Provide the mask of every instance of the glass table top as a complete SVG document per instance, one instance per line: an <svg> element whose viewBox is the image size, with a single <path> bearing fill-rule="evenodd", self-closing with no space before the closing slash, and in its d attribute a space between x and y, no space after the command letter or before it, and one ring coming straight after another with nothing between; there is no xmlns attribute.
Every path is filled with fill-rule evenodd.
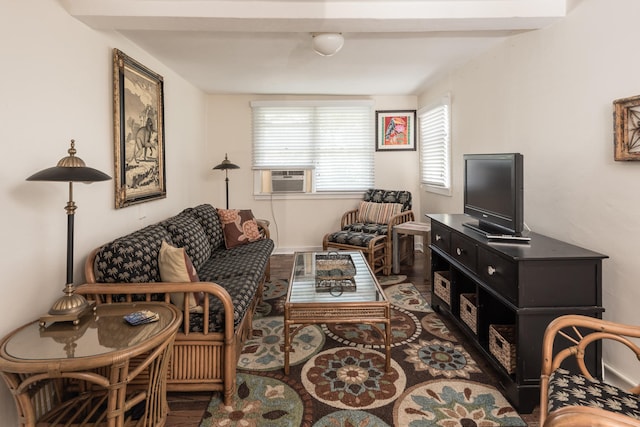
<svg viewBox="0 0 640 427"><path fill-rule="evenodd" d="M345 286L336 292L324 291L319 293L316 289L316 258L319 253L323 255L336 252L297 252L294 257L294 264L287 298L287 302L294 303L336 303L379 302L386 301L386 297L370 269L362 253L358 251L338 251L340 255L350 255L356 270L355 279L355 290Z"/></svg>
<svg viewBox="0 0 640 427"><path fill-rule="evenodd" d="M6 354L17 359L28 360L38 360L69 359L96 356L133 347L163 331L175 318L173 312L163 304L125 304L99 305L95 314L89 314L83 317L77 327L68 322L52 324L42 329L38 322L34 322L19 330L6 342L4 349ZM142 308L149 308L159 314L159 320L145 325L131 326L124 321L123 316Z"/></svg>

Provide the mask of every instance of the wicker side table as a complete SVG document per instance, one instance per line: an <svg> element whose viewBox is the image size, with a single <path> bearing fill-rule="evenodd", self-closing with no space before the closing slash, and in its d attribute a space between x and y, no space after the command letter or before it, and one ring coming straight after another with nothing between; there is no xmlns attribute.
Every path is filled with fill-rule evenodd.
<svg viewBox="0 0 640 427"><path fill-rule="evenodd" d="M100 304L94 315L85 316L78 325L57 323L41 329L37 321L26 325L9 334L0 341L0 374L13 394L18 412L20 426L42 426L75 425L120 427L129 425L164 426L167 414L166 391L167 368L174 339L183 316L176 307L162 303L136 303L132 304ZM143 309L153 310L159 314L159 321L133 327L123 320L124 315Z"/></svg>

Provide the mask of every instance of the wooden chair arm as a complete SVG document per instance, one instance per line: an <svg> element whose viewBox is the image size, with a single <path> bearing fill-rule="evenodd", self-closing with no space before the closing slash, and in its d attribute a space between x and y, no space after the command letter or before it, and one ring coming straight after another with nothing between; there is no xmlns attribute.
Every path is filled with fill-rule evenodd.
<svg viewBox="0 0 640 427"><path fill-rule="evenodd" d="M152 294L164 294L164 302L170 303L170 293L184 293L183 322L184 335L189 335L189 320L190 314L188 306L189 302L188 293L204 292L203 311L203 334L208 334L210 315L209 306L211 294L222 302L224 309L224 329L225 340L234 340L234 308L232 300L228 292L221 286L212 282L188 282L184 283L168 282L147 282L145 283L86 283L76 287L76 292L96 301L96 304L111 303L114 295L126 295L126 302L132 302L132 295L144 295L146 301L151 301Z"/></svg>
<svg viewBox="0 0 640 427"><path fill-rule="evenodd" d="M582 427L586 426L595 427L640 427L640 420L618 413L607 411L601 408L573 406L566 406L555 411L547 417L543 424L541 419L540 425L546 427Z"/></svg>
<svg viewBox="0 0 640 427"><path fill-rule="evenodd" d="M640 359L640 347L628 338L640 338L640 327L622 324L582 315L565 315L557 318L550 322L544 333L542 348L542 361L540 391L540 406L541 412L539 424L543 425L547 416L548 406L547 401L548 397L549 379L552 373L559 368L563 361L570 356L574 357L582 374L589 379L594 379L586 366L584 359L587 347L591 344L600 340L609 339L619 342L628 347ZM560 336L571 344L565 347L554 355L553 351L555 342ZM635 387L631 392L638 393L639 387ZM571 425L569 424L553 424L557 425Z"/></svg>
<svg viewBox="0 0 640 427"><path fill-rule="evenodd" d="M256 219L256 222L260 231L264 237L268 239L270 238L269 223L265 220Z"/></svg>
<svg viewBox="0 0 640 427"><path fill-rule="evenodd" d="M392 236L393 226L406 222L412 221L416 220L413 211L410 210L409 211L405 211L393 216L388 224L388 236Z"/></svg>
<svg viewBox="0 0 640 427"><path fill-rule="evenodd" d="M357 222L358 213L358 209L354 209L346 212L342 215L341 221L341 225L340 230L344 229L345 226L350 225L356 222Z"/></svg>

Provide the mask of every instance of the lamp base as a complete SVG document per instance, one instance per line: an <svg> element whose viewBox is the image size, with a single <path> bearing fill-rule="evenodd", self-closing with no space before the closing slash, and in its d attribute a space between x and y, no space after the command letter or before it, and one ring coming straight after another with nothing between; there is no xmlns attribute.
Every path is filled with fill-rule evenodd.
<svg viewBox="0 0 640 427"><path fill-rule="evenodd" d="M75 287L71 284L66 284L64 291L65 295L59 298L50 309L48 314L40 317L39 322L40 327L44 327L47 322L73 322L74 325L78 325L81 317L96 309L94 301L89 302L81 295L75 294Z"/></svg>
<svg viewBox="0 0 640 427"><path fill-rule="evenodd" d="M40 317L39 322L40 327L44 327L47 323L62 322L72 322L74 326L80 324L80 319L87 314L95 310L95 302L93 301L87 303L87 307L81 311L76 313L70 314L50 314L44 315Z"/></svg>

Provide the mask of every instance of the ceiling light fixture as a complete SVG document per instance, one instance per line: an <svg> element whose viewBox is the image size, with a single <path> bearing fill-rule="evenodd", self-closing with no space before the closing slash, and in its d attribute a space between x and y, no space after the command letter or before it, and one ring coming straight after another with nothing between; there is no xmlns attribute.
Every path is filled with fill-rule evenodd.
<svg viewBox="0 0 640 427"><path fill-rule="evenodd" d="M312 33L312 46L314 51L320 55L325 56L331 56L335 54L340 51L343 46L344 42L344 38L341 33Z"/></svg>

